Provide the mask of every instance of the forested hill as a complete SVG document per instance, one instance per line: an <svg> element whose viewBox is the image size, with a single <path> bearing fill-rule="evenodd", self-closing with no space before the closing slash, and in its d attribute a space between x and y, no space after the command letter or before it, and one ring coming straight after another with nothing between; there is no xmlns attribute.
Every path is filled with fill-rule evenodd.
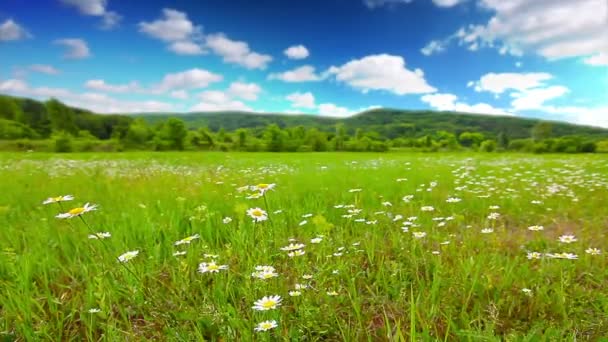
<svg viewBox="0 0 608 342"><path fill-rule="evenodd" d="M491 137L503 133L512 138L526 138L530 136L530 130L541 120L509 116L501 116L429 111L417 111L390 109L376 109L361 113L351 117L338 119L318 116L309 114L297 115L248 113L240 112L224 112L180 114L178 117L184 121L189 128L195 128L206 127L213 131L217 131L222 128L228 131L232 131L241 128L263 129L270 124L276 124L282 128L300 126L317 128L323 131L334 131L337 123L343 123L348 132L352 134L358 129L376 132L379 136L391 139L403 136L420 137L429 134L434 134L439 131L447 131L457 135L463 132L478 132ZM577 135L591 137L608 137L608 130L602 128L576 125L563 122L552 122L553 136ZM154 124L164 121L169 117L178 115L164 114L136 114L131 117L143 117L149 124Z"/></svg>

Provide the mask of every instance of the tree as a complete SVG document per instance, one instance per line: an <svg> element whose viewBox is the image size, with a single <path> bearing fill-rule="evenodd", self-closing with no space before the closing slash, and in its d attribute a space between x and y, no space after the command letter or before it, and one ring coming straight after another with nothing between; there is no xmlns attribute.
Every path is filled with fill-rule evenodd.
<svg viewBox="0 0 608 342"><path fill-rule="evenodd" d="M149 141L153 134L150 128L144 119L138 118L132 122L127 130L126 134L124 138L125 145L132 147L142 147Z"/></svg>
<svg viewBox="0 0 608 342"><path fill-rule="evenodd" d="M46 102L46 107L51 123L53 130L58 131L63 131L75 135L77 132L77 128L74 122L75 115L71 108L65 105L59 101L55 99L51 99Z"/></svg>
<svg viewBox="0 0 608 342"><path fill-rule="evenodd" d="M10 97L6 96L0 96L0 119L4 119L11 120L23 123L27 123L24 122L21 109L14 99Z"/></svg>
<svg viewBox="0 0 608 342"><path fill-rule="evenodd" d="M501 148L499 149L505 150L508 148L509 144L509 139L506 133L504 132L500 132L498 135L497 139L498 145Z"/></svg>
<svg viewBox="0 0 608 342"><path fill-rule="evenodd" d="M540 121L532 128L531 133L531 137L532 137L534 141L539 141L550 138L552 135L553 125L549 122Z"/></svg>
<svg viewBox="0 0 608 342"><path fill-rule="evenodd" d="M21 106L23 112L23 116L26 122L32 129L36 131L41 138L49 138L52 132L51 122L48 115L46 107L40 102L28 99L24 99Z"/></svg>
<svg viewBox="0 0 608 342"><path fill-rule="evenodd" d="M273 152L277 152L285 150L285 142L287 135L279 126L275 124L270 124L266 129L264 133L264 138L266 142L267 150Z"/></svg>
<svg viewBox="0 0 608 342"><path fill-rule="evenodd" d="M494 152L496 149L496 141L488 139L488 140L483 141L480 146L480 150L484 152Z"/></svg>
<svg viewBox="0 0 608 342"><path fill-rule="evenodd" d="M483 134L482 133L474 132L462 132L459 136L458 140L463 147L475 147L480 145L483 140L485 139Z"/></svg>
<svg viewBox="0 0 608 342"><path fill-rule="evenodd" d="M248 139L248 130L243 128L241 128L236 131L237 139L237 145L238 149L242 150L246 147Z"/></svg>
<svg viewBox="0 0 608 342"><path fill-rule="evenodd" d="M169 141L171 146L173 149L182 150L184 149L184 144L187 133L184 122L180 119L176 118L169 118L165 124L165 138Z"/></svg>

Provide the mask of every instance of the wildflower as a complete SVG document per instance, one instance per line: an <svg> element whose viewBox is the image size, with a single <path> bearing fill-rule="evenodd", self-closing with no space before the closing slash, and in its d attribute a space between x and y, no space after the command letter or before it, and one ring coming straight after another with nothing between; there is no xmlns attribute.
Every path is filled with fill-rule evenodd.
<svg viewBox="0 0 608 342"><path fill-rule="evenodd" d="M274 277L278 277L278 274L273 266L256 266L255 271L256 269L256 271L252 273L252 277L264 280L269 279Z"/></svg>
<svg viewBox="0 0 608 342"><path fill-rule="evenodd" d="M402 200L407 203L408 203L415 197L412 195L407 195L403 197Z"/></svg>
<svg viewBox="0 0 608 342"><path fill-rule="evenodd" d="M293 251L301 249L305 247L305 245L300 243L296 244L295 244L292 243L287 246L281 248L281 250L286 251Z"/></svg>
<svg viewBox="0 0 608 342"><path fill-rule="evenodd" d="M98 308L92 308L88 310L88 313L94 314L92 313L98 313L102 311Z"/></svg>
<svg viewBox="0 0 608 342"><path fill-rule="evenodd" d="M457 203L461 201L461 199L456 197L450 197L445 201L448 203Z"/></svg>
<svg viewBox="0 0 608 342"><path fill-rule="evenodd" d="M382 202L383 207L384 206L388 206L386 207L391 206L392 206L392 203L388 201L384 201L386 202Z"/></svg>
<svg viewBox="0 0 608 342"><path fill-rule="evenodd" d="M329 296L338 296L338 292L334 291L333 289L332 291L328 291L326 294Z"/></svg>
<svg viewBox="0 0 608 342"><path fill-rule="evenodd" d="M182 256L186 254L186 251L177 251L173 253L173 256Z"/></svg>
<svg viewBox="0 0 608 342"><path fill-rule="evenodd" d="M99 232L97 233L96 233L88 235L88 238L91 239L103 239L111 237L111 234L108 232Z"/></svg>
<svg viewBox="0 0 608 342"><path fill-rule="evenodd" d="M305 251L301 250L295 250L297 251L289 252L288 255L290 257L301 256L305 254Z"/></svg>
<svg viewBox="0 0 608 342"><path fill-rule="evenodd" d="M529 225L528 230L533 231L540 231L544 230L544 227L540 225L532 225L534 226L530 226Z"/></svg>
<svg viewBox="0 0 608 342"><path fill-rule="evenodd" d="M359 188L354 188L356 189L351 189L347 192L351 193L360 192L363 190Z"/></svg>
<svg viewBox="0 0 608 342"><path fill-rule="evenodd" d="M219 257L219 255L211 254L203 254L203 257L206 258L210 258L215 259Z"/></svg>
<svg viewBox="0 0 608 342"><path fill-rule="evenodd" d="M422 208L421 206L421 211L423 211L428 212L436 210L433 208L435 207L429 206L423 206Z"/></svg>
<svg viewBox="0 0 608 342"><path fill-rule="evenodd" d="M222 220L223 223L226 224L230 224L228 223L232 222L232 218L230 217L224 217Z"/></svg>
<svg viewBox="0 0 608 342"><path fill-rule="evenodd" d="M309 274L306 274L302 276L303 279L307 279L308 280L313 278L313 276Z"/></svg>
<svg viewBox="0 0 608 342"><path fill-rule="evenodd" d="M266 192L273 189L276 185L274 183L268 184L262 183L251 187L250 190L253 191L259 191L259 193L263 195Z"/></svg>
<svg viewBox="0 0 608 342"><path fill-rule="evenodd" d="M294 297L301 296L301 291L293 290L295 291L290 291L288 292L289 296Z"/></svg>
<svg viewBox="0 0 608 342"><path fill-rule="evenodd" d="M174 243L175 247L176 246L183 244L190 244L192 240L199 239L200 237L199 233L194 235L190 236L182 239Z"/></svg>
<svg viewBox="0 0 608 342"><path fill-rule="evenodd" d="M500 206L496 205L493 205L489 206L489 209L493 210L497 210L500 209Z"/></svg>
<svg viewBox="0 0 608 342"><path fill-rule="evenodd" d="M486 234L492 233L495 231L491 228L485 228L481 230L481 233Z"/></svg>
<svg viewBox="0 0 608 342"><path fill-rule="evenodd" d="M136 257L139 253L138 249L134 251L129 251L119 256L118 259L119 262L125 263Z"/></svg>
<svg viewBox="0 0 608 342"><path fill-rule="evenodd" d="M271 329L276 328L278 325L276 321L274 320L268 320L258 323L258 324L254 329L255 331L262 332L267 331Z"/></svg>
<svg viewBox="0 0 608 342"><path fill-rule="evenodd" d="M206 263L204 262L199 264L198 271L201 273L219 273L220 270L227 270L229 266L225 265L217 265L215 261L210 261L212 262Z"/></svg>
<svg viewBox="0 0 608 342"><path fill-rule="evenodd" d="M318 237L314 238L313 237L310 241L310 243L315 244L317 244L321 242L322 240L322 238Z"/></svg>
<svg viewBox="0 0 608 342"><path fill-rule="evenodd" d="M555 259L569 259L571 260L578 259L578 257L577 255L573 253L569 253L563 252L564 253L546 254L547 257Z"/></svg>
<svg viewBox="0 0 608 342"><path fill-rule="evenodd" d="M597 248L589 248L585 250L586 253L592 255L599 255L601 254L601 250Z"/></svg>
<svg viewBox="0 0 608 342"><path fill-rule="evenodd" d="M526 295L528 296L532 296L532 290L527 288L522 288L522 292Z"/></svg>
<svg viewBox="0 0 608 342"><path fill-rule="evenodd" d="M80 207L74 208L65 213L63 213L56 215L56 218L63 219L76 217L90 211L96 210L97 206L98 205L89 205L89 203L87 203L82 207Z"/></svg>
<svg viewBox="0 0 608 342"><path fill-rule="evenodd" d="M259 222L267 220L268 218L266 211L263 210L259 208L252 208L247 210L247 215L249 215L254 221L255 222Z"/></svg>
<svg viewBox="0 0 608 342"><path fill-rule="evenodd" d="M294 288L297 290L303 290L308 288L309 286L306 284L302 284L296 283L298 284L295 284Z"/></svg>
<svg viewBox="0 0 608 342"><path fill-rule="evenodd" d="M43 202L44 205L54 203L60 202L69 201L73 200L75 198L71 195L62 195L64 196L50 197L48 198L44 201Z"/></svg>
<svg viewBox="0 0 608 342"><path fill-rule="evenodd" d="M528 252L527 255L527 257L529 260L534 259L540 259L542 258L542 254L538 252Z"/></svg>
<svg viewBox="0 0 608 342"><path fill-rule="evenodd" d="M426 232L413 232L413 236L418 239L424 238L427 234Z"/></svg>
<svg viewBox="0 0 608 342"><path fill-rule="evenodd" d="M309 218L313 216L313 214L310 213L302 215L302 218Z"/></svg>
<svg viewBox="0 0 608 342"><path fill-rule="evenodd" d="M501 215L499 213L495 212L491 212L487 217L487 219L492 220L497 220Z"/></svg>
<svg viewBox="0 0 608 342"><path fill-rule="evenodd" d="M308 223L308 221L306 220L304 220L300 222L299 225L300 226L302 226Z"/></svg>
<svg viewBox="0 0 608 342"><path fill-rule="evenodd" d="M263 311L274 309L281 305L282 298L280 296L276 295L274 296L266 296L261 299L254 302L254 306L252 307L254 310Z"/></svg>
<svg viewBox="0 0 608 342"><path fill-rule="evenodd" d="M577 240L575 236L573 235L563 235L559 237L559 241L562 243L569 243L576 242Z"/></svg>

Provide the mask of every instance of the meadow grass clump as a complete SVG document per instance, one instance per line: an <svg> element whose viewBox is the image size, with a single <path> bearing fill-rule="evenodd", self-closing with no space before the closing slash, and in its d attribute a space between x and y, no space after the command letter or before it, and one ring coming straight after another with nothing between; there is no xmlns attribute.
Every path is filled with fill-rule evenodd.
<svg viewBox="0 0 608 342"><path fill-rule="evenodd" d="M608 162L600 156L550 156L439 154L260 154L130 153L58 156L42 154L1 154L0 161L0 336L7 340L343 340L548 341L577 339L595 341L608 336L608 275L606 255L608 218Z"/></svg>

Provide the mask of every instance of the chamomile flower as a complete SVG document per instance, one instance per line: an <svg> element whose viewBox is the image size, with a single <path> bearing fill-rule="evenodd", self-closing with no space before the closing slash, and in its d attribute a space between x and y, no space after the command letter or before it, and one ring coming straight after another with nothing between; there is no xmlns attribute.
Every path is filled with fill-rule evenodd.
<svg viewBox="0 0 608 342"><path fill-rule="evenodd" d="M247 215L249 215L254 221L255 222L260 222L264 221L268 219L267 212L263 210L260 208L251 208L247 210Z"/></svg>
<svg viewBox="0 0 608 342"><path fill-rule="evenodd" d="M173 256L181 256L186 255L186 251L177 251L173 253Z"/></svg>
<svg viewBox="0 0 608 342"><path fill-rule="evenodd" d="M558 238L559 242L569 244L577 241L576 237L573 235L563 235Z"/></svg>
<svg viewBox="0 0 608 342"><path fill-rule="evenodd" d="M60 202L69 201L73 200L75 198L71 195L62 195L64 196L50 197L48 198L44 201L43 202L44 205L54 203Z"/></svg>
<svg viewBox="0 0 608 342"><path fill-rule="evenodd" d="M220 270L227 270L229 266L225 265L217 265L215 261L210 261L212 262L206 263L204 262L199 264L198 271L200 273L219 273Z"/></svg>
<svg viewBox="0 0 608 342"><path fill-rule="evenodd" d="M197 234L187 237L175 242L174 245L176 246L184 244L190 244L192 241L200 238L200 234Z"/></svg>
<svg viewBox="0 0 608 342"><path fill-rule="evenodd" d="M532 225L534 226L530 226L529 225L528 230L533 231L540 231L544 230L544 227L540 225Z"/></svg>
<svg viewBox="0 0 608 342"><path fill-rule="evenodd" d="M601 254L601 250L597 248L589 248L585 250L586 253L592 255L599 255Z"/></svg>
<svg viewBox="0 0 608 342"><path fill-rule="evenodd" d="M528 252L527 255L527 259L531 260L534 259L540 259L542 258L542 254L538 252Z"/></svg>
<svg viewBox="0 0 608 342"><path fill-rule="evenodd" d="M261 183L250 187L251 192L252 191L257 191L262 195L266 193L266 192L275 188L276 184L272 183L268 184L264 183Z"/></svg>
<svg viewBox="0 0 608 342"><path fill-rule="evenodd" d="M527 288L522 288L522 290L521 290L524 294L528 296L532 296L533 292L531 289Z"/></svg>
<svg viewBox="0 0 608 342"><path fill-rule="evenodd" d="M264 280L276 277L278 277L278 274L273 266L256 266L255 270L256 271L252 273L252 277Z"/></svg>
<svg viewBox="0 0 608 342"><path fill-rule="evenodd" d="M290 252L289 251L288 256L291 257L301 256L305 254L305 251L301 250L294 250L296 251Z"/></svg>
<svg viewBox="0 0 608 342"><path fill-rule="evenodd" d="M280 248L281 250L286 251L292 251L299 250L305 247L305 245L300 243L295 243L297 244L292 243L287 246Z"/></svg>
<svg viewBox="0 0 608 342"><path fill-rule="evenodd" d="M83 215L83 214L97 209L97 205L91 205L87 203L82 207L80 207L74 208L65 213L63 213L56 215L56 218L62 219L66 219L75 217Z"/></svg>
<svg viewBox="0 0 608 342"><path fill-rule="evenodd" d="M259 332L263 332L276 328L278 325L276 321L274 320L269 320L258 323L258 324L254 329L254 330Z"/></svg>
<svg viewBox="0 0 608 342"><path fill-rule="evenodd" d="M89 311L87 312L92 314L101 312L102 311L98 308L92 308L88 310Z"/></svg>
<svg viewBox="0 0 608 342"><path fill-rule="evenodd" d="M139 254L139 251L137 250L133 251L129 251L123 254L118 257L118 261L124 263L128 262L134 258Z"/></svg>
<svg viewBox="0 0 608 342"><path fill-rule="evenodd" d="M293 290L288 292L289 296L294 297L301 296L302 292L297 290Z"/></svg>
<svg viewBox="0 0 608 342"><path fill-rule="evenodd" d="M111 237L111 234L108 232L99 232L92 234L88 235L88 238L91 239L103 239Z"/></svg>
<svg viewBox="0 0 608 342"><path fill-rule="evenodd" d="M310 243L314 244L318 244L318 243L322 242L323 239L319 237L315 237L317 238L312 238L310 241Z"/></svg>
<svg viewBox="0 0 608 342"><path fill-rule="evenodd" d="M415 238L419 239L423 238L428 234L425 232L414 232L412 233Z"/></svg>
<svg viewBox="0 0 608 342"><path fill-rule="evenodd" d="M254 306L252 307L254 310L261 311L266 311L270 310L275 309L281 305L282 298L277 295L273 295L275 296L266 296L254 302Z"/></svg>
<svg viewBox="0 0 608 342"><path fill-rule="evenodd" d="M329 296L337 296L339 295L338 292L337 292L334 290L330 291L328 291L325 293Z"/></svg>
<svg viewBox="0 0 608 342"><path fill-rule="evenodd" d="M222 221L224 224L228 224L232 222L232 218L230 217L224 217L222 220Z"/></svg>
<svg viewBox="0 0 608 342"><path fill-rule="evenodd" d="M496 220L501 217L500 213L495 212L491 212L487 217L487 219L492 220Z"/></svg>
<svg viewBox="0 0 608 342"><path fill-rule="evenodd" d="M461 199L456 197L450 197L445 201L448 203L456 203L461 202Z"/></svg>
<svg viewBox="0 0 608 342"><path fill-rule="evenodd" d="M430 212L435 210L434 207L430 206L422 206L421 209L421 211Z"/></svg>
<svg viewBox="0 0 608 342"><path fill-rule="evenodd" d="M494 232L495 231L491 228L485 228L481 230L481 233L484 234L489 234Z"/></svg>

